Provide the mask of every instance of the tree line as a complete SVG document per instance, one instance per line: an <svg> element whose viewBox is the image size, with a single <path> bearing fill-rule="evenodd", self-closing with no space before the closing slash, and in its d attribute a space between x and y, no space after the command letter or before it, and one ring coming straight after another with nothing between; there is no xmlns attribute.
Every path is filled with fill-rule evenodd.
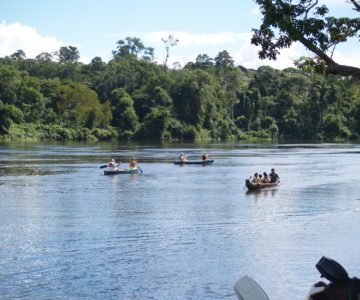
<svg viewBox="0 0 360 300"><path fill-rule="evenodd" d="M301 139L321 141L358 139L360 135L360 84L350 76L318 74L315 67L302 63L306 58L300 59L297 67L278 70L264 65L255 70L234 65L234 60L225 49L212 58L205 54L199 54L195 60L180 68L167 68L170 47L176 45L177 40L170 36L166 43L167 57L163 65L154 62L154 48L145 46L139 38L129 37L118 41L110 62L104 62L101 57L95 57L87 64L79 62L80 53L74 46L62 47L56 53L41 53L33 59L28 58L22 49L9 56L0 58L0 135L2 139L69 140L149 140L163 142L210 140L265 139Z"/></svg>

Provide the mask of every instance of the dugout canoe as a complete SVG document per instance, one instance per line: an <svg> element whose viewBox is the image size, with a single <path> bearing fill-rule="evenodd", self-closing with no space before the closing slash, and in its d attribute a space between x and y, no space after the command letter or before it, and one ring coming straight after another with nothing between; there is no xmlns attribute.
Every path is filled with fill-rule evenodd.
<svg viewBox="0 0 360 300"><path fill-rule="evenodd" d="M279 185L279 182L271 183L265 183L255 184L251 183L249 179L247 179L246 182L246 186L248 189L249 190L259 190L268 188L275 187Z"/></svg>
<svg viewBox="0 0 360 300"><path fill-rule="evenodd" d="M199 161L194 160L192 161L173 161L174 165L208 165L213 163L215 161L213 160L197 160Z"/></svg>
<svg viewBox="0 0 360 300"><path fill-rule="evenodd" d="M139 172L139 168L122 169L116 169L118 168L114 169L104 170L104 175L109 175L126 174L137 174Z"/></svg>

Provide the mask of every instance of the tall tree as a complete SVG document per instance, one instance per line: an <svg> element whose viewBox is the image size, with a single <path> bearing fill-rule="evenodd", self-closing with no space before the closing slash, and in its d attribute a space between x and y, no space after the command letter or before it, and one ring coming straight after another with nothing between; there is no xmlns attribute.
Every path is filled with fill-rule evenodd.
<svg viewBox="0 0 360 300"><path fill-rule="evenodd" d="M117 59L127 57L134 57L137 59L141 58L145 60L151 61L153 59L154 55L154 49L151 47L145 47L141 39L134 37L126 37L125 40L119 40L117 43L117 50L113 51L112 52L115 59Z"/></svg>
<svg viewBox="0 0 360 300"><path fill-rule="evenodd" d="M165 45L166 51L166 57L164 62L164 66L165 68L167 67L167 63L168 61L170 48L176 46L178 44L179 40L174 37L173 35L169 35L168 39L161 39Z"/></svg>
<svg viewBox="0 0 360 300"><path fill-rule="evenodd" d="M213 60L213 59L206 54L199 54L196 58L195 66L197 67L204 68L208 68L214 65Z"/></svg>
<svg viewBox="0 0 360 300"><path fill-rule="evenodd" d="M25 52L24 51L20 49L21 50L18 50L11 55L10 57L13 59L18 60L22 60L26 58Z"/></svg>
<svg viewBox="0 0 360 300"><path fill-rule="evenodd" d="M34 58L38 61L52 61L53 57L53 54L52 54L48 52L43 52L41 53Z"/></svg>
<svg viewBox="0 0 360 300"><path fill-rule="evenodd" d="M319 58L327 64L326 72L332 74L336 74L360 78L360 68L339 64L333 60L332 54L336 46L341 43L346 42L349 38L358 36L360 29L360 18L355 18L343 17L339 18L328 16L329 9L324 5L320 5L318 0L278 0L274 1L264 0L254 0L260 7L261 12L263 16L262 24L259 29L253 29L253 36L251 41L253 45L262 46L258 54L261 59L269 59L276 60L281 49L290 47L295 42L299 42L312 52ZM360 1L350 0L355 10L359 11Z"/></svg>
<svg viewBox="0 0 360 300"><path fill-rule="evenodd" d="M233 59L228 52L229 51L224 50L220 52L219 52L217 56L216 56L214 60L217 67L227 68L228 67L233 67L234 65L234 61Z"/></svg>
<svg viewBox="0 0 360 300"><path fill-rule="evenodd" d="M67 47L63 46L62 48L61 46L58 53L59 63L73 63L77 62L80 57L79 51L78 51L76 47L70 46Z"/></svg>

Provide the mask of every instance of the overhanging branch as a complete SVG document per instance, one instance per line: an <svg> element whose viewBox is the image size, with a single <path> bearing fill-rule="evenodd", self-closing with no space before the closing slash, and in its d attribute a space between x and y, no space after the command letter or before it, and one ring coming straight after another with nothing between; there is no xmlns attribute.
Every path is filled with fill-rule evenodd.
<svg viewBox="0 0 360 300"><path fill-rule="evenodd" d="M354 6L354 10L358 11L359 13L360 11L360 3L359 5L358 1L354 0L350 0L350 1Z"/></svg>
<svg viewBox="0 0 360 300"><path fill-rule="evenodd" d="M329 74L348 76L352 76L358 79L360 79L360 68L345 65L341 65L337 63L323 51L317 47L312 44L311 42L304 38L299 38L299 42L300 42L307 48L312 52L315 54L325 62L327 66L326 72Z"/></svg>

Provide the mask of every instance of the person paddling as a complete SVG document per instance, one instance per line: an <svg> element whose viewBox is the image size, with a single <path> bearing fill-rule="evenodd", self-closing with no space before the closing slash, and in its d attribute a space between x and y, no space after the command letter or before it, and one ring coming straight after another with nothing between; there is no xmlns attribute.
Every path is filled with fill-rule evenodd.
<svg viewBox="0 0 360 300"><path fill-rule="evenodd" d="M108 162L107 166L110 168L114 168L117 167L117 163L116 163L115 159L113 159L109 162Z"/></svg>
<svg viewBox="0 0 360 300"><path fill-rule="evenodd" d="M185 153L181 153L179 156L179 160L182 162L188 161L187 160L187 159L185 155L183 154Z"/></svg>
<svg viewBox="0 0 360 300"><path fill-rule="evenodd" d="M279 182L280 184L280 178L278 174L276 173L274 168L272 168L271 171L270 175L269 173L270 181L271 183L275 183Z"/></svg>
<svg viewBox="0 0 360 300"><path fill-rule="evenodd" d="M137 162L135 158L136 157L132 157L131 161L130 159L129 165L130 169L134 169L137 168Z"/></svg>
<svg viewBox="0 0 360 300"><path fill-rule="evenodd" d="M205 152L203 152L202 157L201 157L203 161L204 161L208 160L208 156L209 157L207 153Z"/></svg>

